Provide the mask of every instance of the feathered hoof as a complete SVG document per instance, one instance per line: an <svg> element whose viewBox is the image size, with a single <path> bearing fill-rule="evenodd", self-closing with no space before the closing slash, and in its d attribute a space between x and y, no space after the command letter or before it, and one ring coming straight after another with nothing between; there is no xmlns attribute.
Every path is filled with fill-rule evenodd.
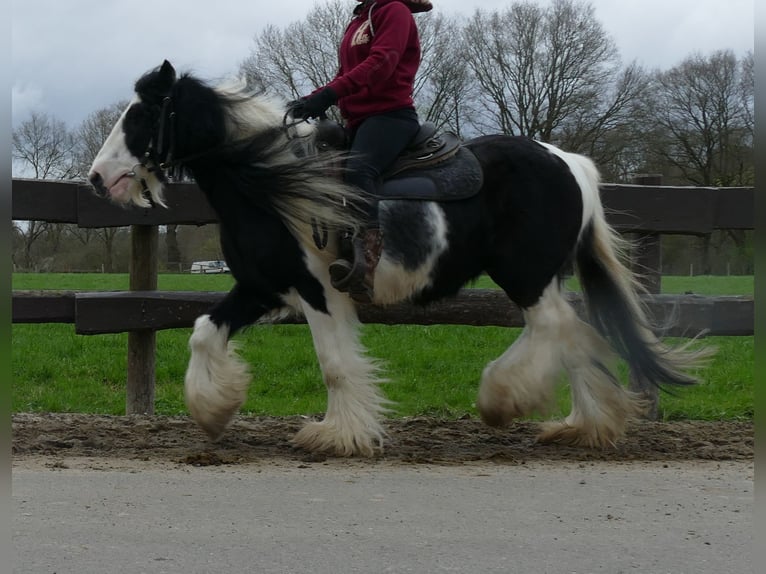
<svg viewBox="0 0 766 574"><path fill-rule="evenodd" d="M307 422L302 429L296 433L291 442L295 446L311 452L327 454L340 457L349 457L353 456L370 457L382 451L382 431L354 433L338 429L335 424L325 421Z"/></svg>
<svg viewBox="0 0 766 574"><path fill-rule="evenodd" d="M542 423L541 433L537 437L538 442L546 444L557 444L576 447L594 448L595 449L614 448L617 441L624 435L624 427L618 428L604 428L598 429L594 427L589 429L570 425L562 421Z"/></svg>
<svg viewBox="0 0 766 574"><path fill-rule="evenodd" d="M232 421L239 408L239 404L235 407L224 411L219 411L215 413L205 412L197 412L193 409L190 409L192 417L198 425L208 436L211 440L215 442L221 437Z"/></svg>
<svg viewBox="0 0 766 574"><path fill-rule="evenodd" d="M477 403L477 409L482 420L487 425L493 427L500 427L510 425L514 420L524 416L526 412L511 401L506 401L494 402L490 405L484 404L479 400Z"/></svg>
<svg viewBox="0 0 766 574"><path fill-rule="evenodd" d="M212 392L207 388L207 392L193 392L194 387L187 386L186 395L186 404L193 419L202 428L212 441L218 440L230 424L246 398L246 392L242 390L227 389L223 393L221 387L214 387Z"/></svg>
<svg viewBox="0 0 766 574"><path fill-rule="evenodd" d="M480 393L476 405L482 421L490 427L500 427L510 425L514 420L528 416L534 412L547 413L550 396L541 393L537 396L524 395L515 398L505 387L497 386L495 392L489 393L484 387Z"/></svg>

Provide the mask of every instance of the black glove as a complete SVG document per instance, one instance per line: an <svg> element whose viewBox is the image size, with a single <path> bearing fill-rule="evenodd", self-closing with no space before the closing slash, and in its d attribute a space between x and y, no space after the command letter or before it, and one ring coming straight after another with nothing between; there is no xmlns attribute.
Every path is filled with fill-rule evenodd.
<svg viewBox="0 0 766 574"><path fill-rule="evenodd" d="M315 118L323 116L328 108L337 102L337 96L331 88L327 87L320 91L289 103L288 106L293 117L302 119Z"/></svg>

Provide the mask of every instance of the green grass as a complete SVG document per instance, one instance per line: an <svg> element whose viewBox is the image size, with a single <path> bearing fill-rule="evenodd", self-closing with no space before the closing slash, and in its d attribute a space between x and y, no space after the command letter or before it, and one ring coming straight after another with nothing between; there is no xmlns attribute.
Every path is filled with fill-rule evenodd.
<svg viewBox="0 0 766 574"><path fill-rule="evenodd" d="M12 278L12 288L22 290L65 290L96 291L129 290L129 274L73 273L13 273ZM752 295L754 291L754 276L667 276L662 278L662 293L677 294L690 292L703 295ZM233 277L228 274L194 275L189 274L159 274L158 279L158 289L170 291L227 291L234 285ZM476 288L499 288L487 275L480 277L472 286ZM569 278L566 283L566 287L571 290L579 290L579 284L575 278Z"/></svg>
<svg viewBox="0 0 766 574"><path fill-rule="evenodd" d="M694 293L700 295L754 295L754 276L748 276L664 276L661 281L661 289L663 293L672 294ZM481 276L472 287L489 289L498 287L488 276ZM567 280L565 284L567 289L578 292L580 288L576 278L572 277Z"/></svg>
<svg viewBox="0 0 766 574"><path fill-rule="evenodd" d="M486 363L500 355L520 333L520 329L459 326L400 326L364 325L362 337L372 356L382 359L390 382L384 387L388 397L395 401L393 417L426 414L450 417L476 414L474 403L481 372ZM65 412L124 414L127 334L87 336L75 335L72 324L20 325L12 325L12 411ZM253 381L243 411L254 414L283 415L321 413L326 407L326 396L308 328L304 325L257 326L237 336L243 357L251 367ZM701 373L703 384L661 396L661 414L664 419L749 420L753 418L753 374L754 354L752 337L711 337L703 341L719 348L712 364ZM192 329L178 329L157 332L156 413L170 415L186 413L183 398L183 377L188 359L187 342ZM76 274L14 274L13 289L127 290L128 275ZM728 277L702 278L669 277L662 280L665 292L686 292L713 294L752 294L753 278ZM160 275L159 288L165 290L227 290L232 284L231 276ZM557 408L548 416L563 416L569 411L568 387L562 386L557 396ZM478 287L492 287L491 283L482 278Z"/></svg>
<svg viewBox="0 0 766 574"><path fill-rule="evenodd" d="M129 275L125 273L119 274L84 273L13 273L12 278L12 288L20 290L62 290L85 291L117 291L129 289ZM210 274L206 275L196 274L159 274L158 279L158 289L166 291L227 291L234 285L234 278L228 274Z"/></svg>

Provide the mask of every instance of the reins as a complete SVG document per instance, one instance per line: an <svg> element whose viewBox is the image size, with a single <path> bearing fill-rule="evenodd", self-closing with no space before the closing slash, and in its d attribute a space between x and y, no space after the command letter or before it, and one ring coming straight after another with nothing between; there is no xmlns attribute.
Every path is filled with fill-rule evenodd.
<svg viewBox="0 0 766 574"><path fill-rule="evenodd" d="M310 223L312 231L312 238L316 247L320 250L324 250L328 244L329 238L329 230L327 226L324 222L320 222L312 215ZM307 123L306 119L295 120L288 124L288 116L290 116L292 109L288 108L283 117L282 125L288 140L292 140L296 138L302 138L309 137L309 134L302 135L298 135L290 129L302 123Z"/></svg>
<svg viewBox="0 0 766 574"><path fill-rule="evenodd" d="M218 153L224 149L236 147L247 142L252 138L245 138L227 143L178 158L173 157L176 149L175 132L176 111L172 109L172 96L165 96L163 102L156 139L159 153L155 166L147 166L149 161L152 157L152 139L145 153L141 165L151 172L170 170L190 161ZM289 140L300 138L309 137L311 134L301 135L296 135L292 128L307 121L302 119L287 122L292 110L288 109L283 116L282 128ZM169 135L169 145L164 150L165 135L166 131ZM170 125L166 129L166 123Z"/></svg>
<svg viewBox="0 0 766 574"><path fill-rule="evenodd" d="M189 162L219 153L229 148L233 148L248 142L252 138L245 138L217 146L181 157L175 157L176 151L176 121L177 115L173 105L173 98L169 94L163 97L157 124L157 128L139 162L127 176L137 177L136 167L140 166L150 173L154 173L159 180L164 183L170 180L180 180L182 176L181 167ZM292 109L288 108L285 113L282 120L282 129L287 139L307 138L311 134L299 135L293 128L307 121L303 119L289 120ZM142 194L148 200L152 207L156 207L145 179L141 178Z"/></svg>
<svg viewBox="0 0 766 574"><path fill-rule="evenodd" d="M169 180L180 180L182 175L181 170L182 165L194 160L215 154L229 147L234 147L247 141L247 139L238 140L181 157L175 157L176 149L176 132L175 128L177 115L173 105L173 99L171 95L167 95L163 98L155 132L152 136L139 162L136 167L140 166L150 173L154 173L163 184ZM154 206L146 181L141 178L142 192L149 202ZM288 109L282 122L286 132L288 128L298 122L288 125L287 121ZM136 177L135 167L127 176Z"/></svg>
<svg viewBox="0 0 766 574"><path fill-rule="evenodd" d="M137 174L136 169L139 165L150 173L154 173L163 184L169 180L180 180L182 175L181 166L191 161L216 154L228 148L233 148L251 141L252 137L237 140L181 157L176 157L176 113L171 95L167 95L163 98L156 129L140 161L128 175L135 178ZM307 121L303 119L291 119L292 108L288 108L283 116L281 129L288 141L310 137L310 133L299 135L295 127ZM318 249L325 249L329 239L329 231L326 224L312 217L310 223L314 242ZM156 203L153 199L146 180L141 177L142 194L152 207L156 207Z"/></svg>

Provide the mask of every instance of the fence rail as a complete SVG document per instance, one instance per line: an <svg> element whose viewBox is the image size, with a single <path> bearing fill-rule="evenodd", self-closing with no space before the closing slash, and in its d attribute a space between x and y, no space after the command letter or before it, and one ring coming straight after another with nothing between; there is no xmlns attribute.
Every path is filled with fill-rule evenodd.
<svg viewBox="0 0 766 574"><path fill-rule="evenodd" d="M195 318L224 296L216 292L157 292L157 266L158 226L172 224L205 225L218 220L196 183L173 183L166 187L167 208L123 208L96 197L86 183L14 179L12 183L12 219L76 224L87 228L131 226L130 292L13 291L12 307L13 323L73 323L78 334L129 332L126 413L152 413L154 408L154 376L155 338L157 330L192 326ZM644 300L660 323L672 315L678 319L667 335L694 336L704 330L710 335L753 335L754 302L752 297L712 297L659 295L661 234L705 235L721 229L746 230L754 229L754 189L749 187L726 188L661 186L655 176L636 180L646 185L605 184L600 187L609 222L620 232L637 234L643 242L633 261L641 267L651 295ZM472 289L461 291L457 297L422 308L404 304L380 308L368 305L360 307L360 319L366 323L397 324L445 324L523 326L522 313L501 291ZM569 295L576 308L582 313L582 300L578 294ZM280 317L280 322L302 323L299 317Z"/></svg>
<svg viewBox="0 0 766 574"><path fill-rule="evenodd" d="M220 292L189 292L137 291L117 292L17 291L13 292L13 322L18 323L74 323L76 333L87 335L149 330L155 331L193 326L194 320L226 295ZM360 304L359 315L362 323L432 325L439 324L485 326L520 327L524 325L522 313L501 290L481 289L463 289L456 297L421 308L404 303L381 307ZM651 295L643 299L659 326L667 320L674 319L668 330L661 332L665 336L692 337L702 332L709 336L753 335L754 301L750 296ZM281 315L274 318L266 318L263 322L301 325L306 320L300 315ZM569 293L568 298L578 312L584 314L583 298L577 293Z"/></svg>
<svg viewBox="0 0 766 574"><path fill-rule="evenodd" d="M740 229L749 230L754 228L754 187L696 187L624 184L601 184L602 200L608 211L608 220L619 232L705 235L719 229ZM124 208L97 197L89 186L83 183L46 180L14 179L12 183L12 214L14 220L33 220L76 224L81 227L94 228L136 225L155 225L178 224L201 225L218 222L218 218L195 183L174 183L167 185L165 195L169 209L155 208Z"/></svg>

